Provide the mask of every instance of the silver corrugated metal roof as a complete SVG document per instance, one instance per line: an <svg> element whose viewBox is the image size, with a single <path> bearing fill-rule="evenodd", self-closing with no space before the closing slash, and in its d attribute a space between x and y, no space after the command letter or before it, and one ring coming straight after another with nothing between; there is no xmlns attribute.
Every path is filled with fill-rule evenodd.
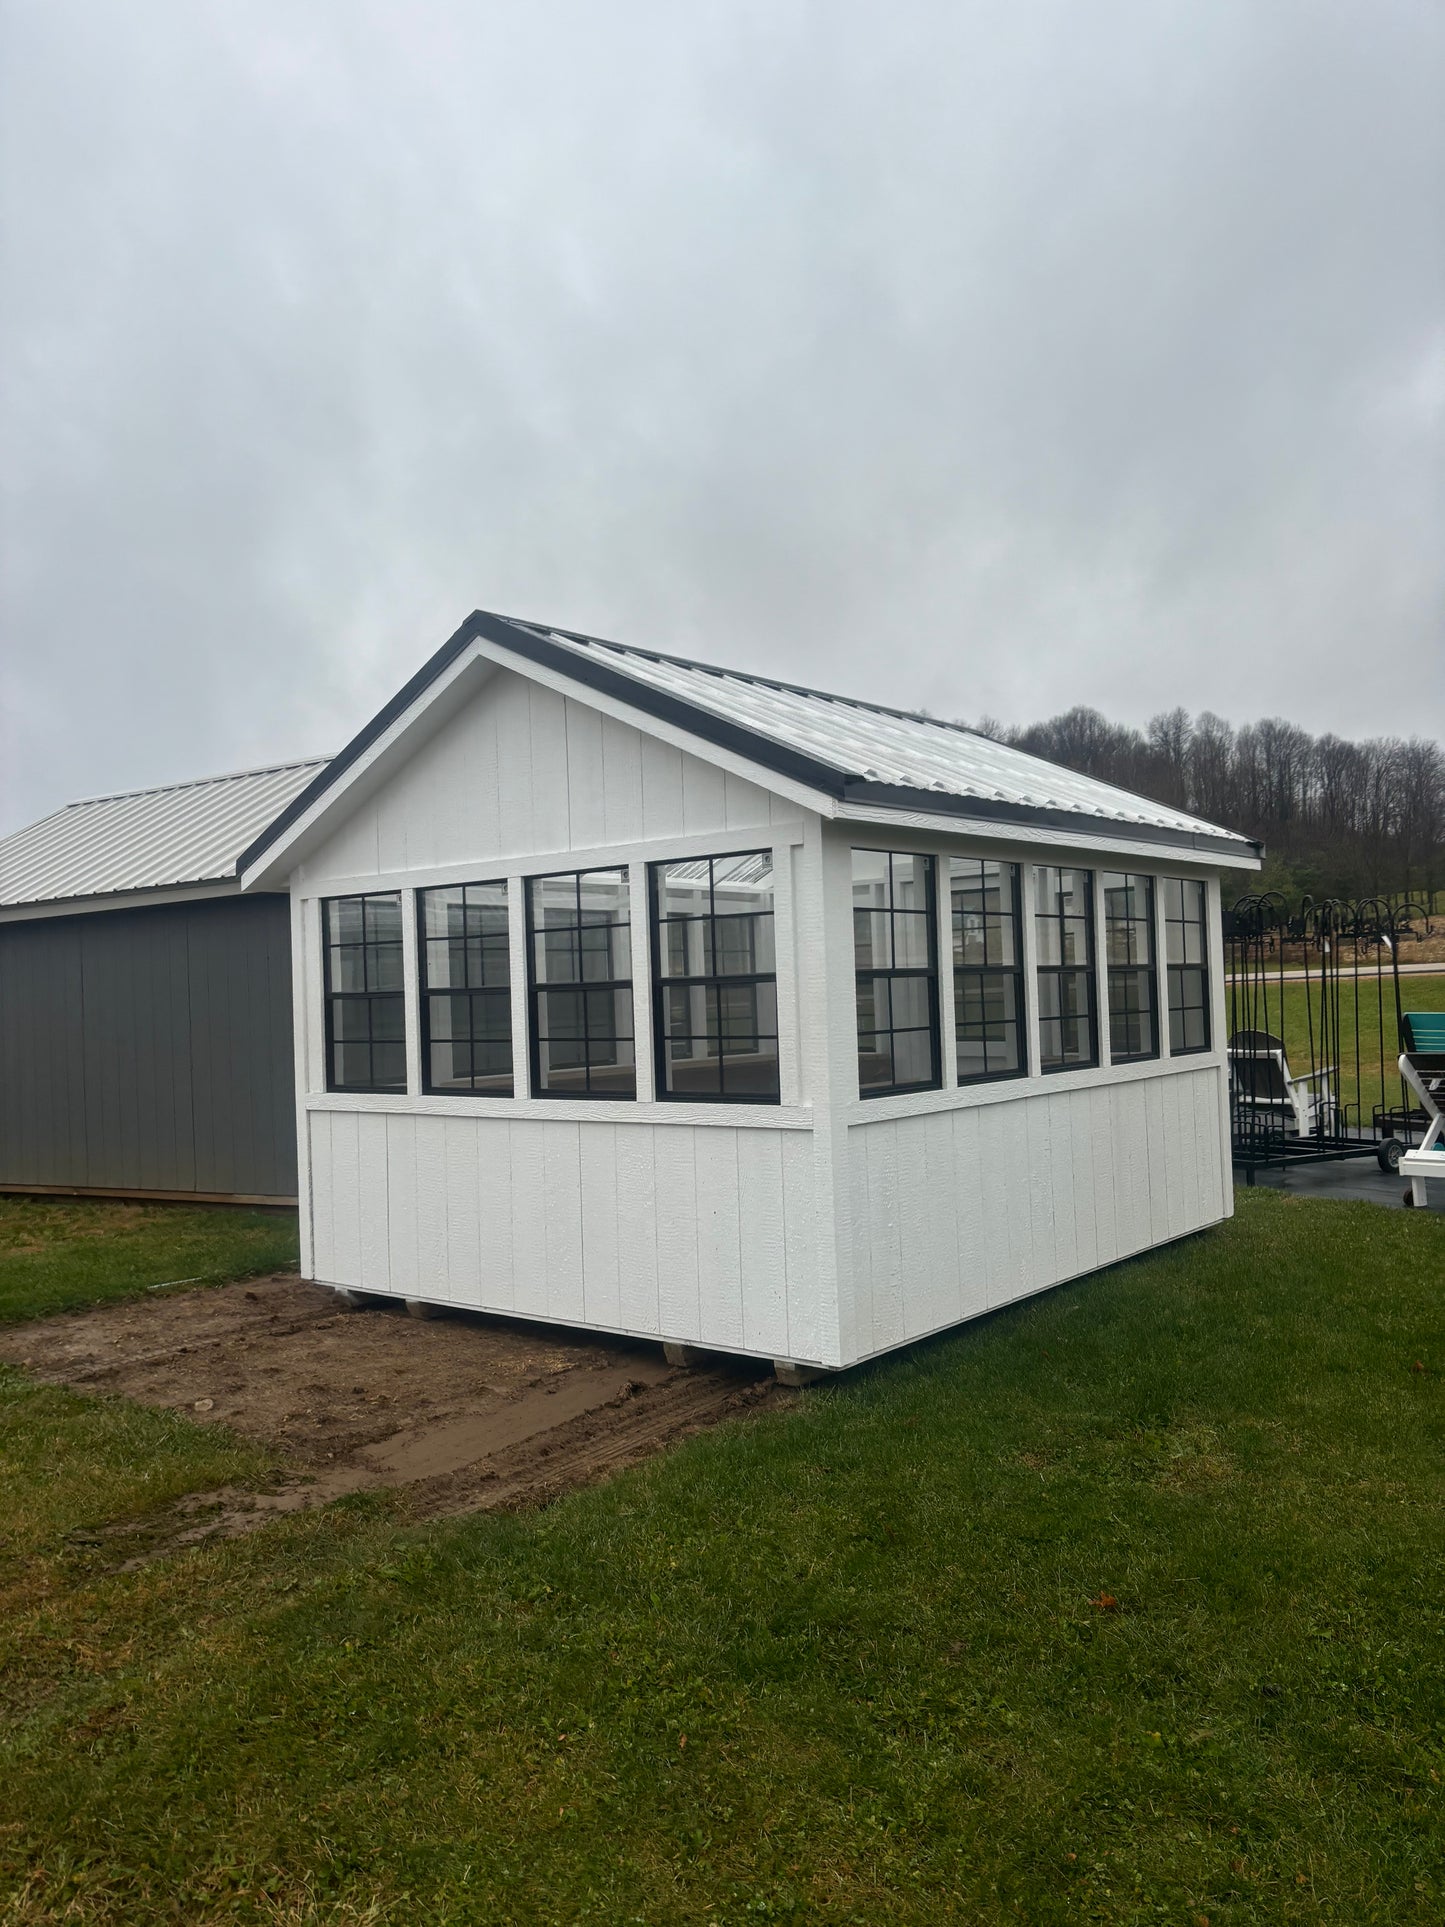
<svg viewBox="0 0 1445 1927"><path fill-rule="evenodd" d="M318 758L79 801L0 841L0 908L233 879L240 853L330 760Z"/></svg>
<svg viewBox="0 0 1445 1927"><path fill-rule="evenodd" d="M854 780L1026 808L1059 810L1107 821L1231 839L1248 848L1242 836L1098 780L1064 768L955 724L617 644L526 624L520 625L584 658L598 659L651 687L810 756Z"/></svg>

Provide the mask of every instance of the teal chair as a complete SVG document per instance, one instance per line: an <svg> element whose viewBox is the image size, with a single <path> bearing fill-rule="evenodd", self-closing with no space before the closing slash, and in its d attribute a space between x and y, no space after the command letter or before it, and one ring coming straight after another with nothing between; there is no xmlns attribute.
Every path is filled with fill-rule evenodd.
<svg viewBox="0 0 1445 1927"><path fill-rule="evenodd" d="M1445 1045L1445 1012L1413 1012L1402 1016L1402 1040L1404 1048L1398 1060L1401 1076L1419 1099L1427 1120L1426 1134L1418 1150L1423 1153L1439 1148L1445 1135Z"/></svg>

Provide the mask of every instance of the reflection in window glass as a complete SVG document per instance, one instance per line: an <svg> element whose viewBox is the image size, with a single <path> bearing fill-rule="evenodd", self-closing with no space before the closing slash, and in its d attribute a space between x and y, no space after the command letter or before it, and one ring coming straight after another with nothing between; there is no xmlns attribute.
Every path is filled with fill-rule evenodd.
<svg viewBox="0 0 1445 1927"><path fill-rule="evenodd" d="M534 1087L537 1093L564 1096L634 1098L636 1094L628 882L626 869L617 868L529 879L528 898Z"/></svg>
<svg viewBox="0 0 1445 1927"><path fill-rule="evenodd" d="M1020 942L1019 867L1014 864L954 856L949 859L958 1082L967 1083L1023 1074L1027 1067L1024 1026L1022 951Z"/></svg>
<svg viewBox="0 0 1445 1927"><path fill-rule="evenodd" d="M933 857L857 849L852 852L853 910L860 1094L864 1097L938 1086L941 1080L939 1062L934 863Z"/></svg>
<svg viewBox="0 0 1445 1927"><path fill-rule="evenodd" d="M1040 1033L1040 1069L1049 1072L1092 1066L1098 1061L1093 946L1093 872L1077 869L1038 865L1033 869L1034 918Z"/></svg>
<svg viewBox="0 0 1445 1927"><path fill-rule="evenodd" d="M1160 880L1164 906L1169 1009L1170 1051L1172 1055L1208 1050L1210 1039L1205 884L1195 879L1165 878Z"/></svg>
<svg viewBox="0 0 1445 1927"><path fill-rule="evenodd" d="M404 1014L401 897L398 891L323 900L327 1088L334 1091L404 1092L407 1087Z"/></svg>
<svg viewBox="0 0 1445 1927"><path fill-rule="evenodd" d="M651 873L655 930L654 985L657 1037L658 1098L777 1102L780 1093L778 1047L772 853L751 852L653 865Z"/></svg>
<svg viewBox="0 0 1445 1927"><path fill-rule="evenodd" d="M1105 872L1102 878L1105 910L1105 943L1108 977L1110 1056L1114 1063L1154 1058L1159 1052L1155 959L1153 879L1146 875Z"/></svg>
<svg viewBox="0 0 1445 1927"><path fill-rule="evenodd" d="M510 962L507 887L504 880L424 890L418 894L422 989L423 1067L427 1092L512 1096L513 1090Z"/></svg>

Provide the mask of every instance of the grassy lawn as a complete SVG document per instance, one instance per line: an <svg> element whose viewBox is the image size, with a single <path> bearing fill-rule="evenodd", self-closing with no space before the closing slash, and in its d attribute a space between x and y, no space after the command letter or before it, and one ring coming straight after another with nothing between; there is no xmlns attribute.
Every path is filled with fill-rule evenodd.
<svg viewBox="0 0 1445 1927"><path fill-rule="evenodd" d="M296 1214L287 1211L0 1196L0 1321L35 1317L142 1294L155 1285L176 1281L235 1279L295 1266L297 1259Z"/></svg>
<svg viewBox="0 0 1445 1927"><path fill-rule="evenodd" d="M807 1396L790 1417L718 1432L541 1514L412 1526L388 1498L350 1502L128 1573L106 1572L101 1527L143 1517L169 1493L264 1470L217 1430L4 1380L0 1650L0 1921L340 1922L1051 1923L1440 1922L1445 1913L1445 1523L1442 1519L1445 1222L1433 1215L1259 1194L1231 1225L980 1323Z"/></svg>
<svg viewBox="0 0 1445 1927"><path fill-rule="evenodd" d="M1382 1071L1388 1070L1387 1098L1392 1106L1400 1103L1397 1030L1392 987L1386 983L1382 1052L1380 1026L1380 997L1373 978L1362 978L1357 1000L1351 977L1344 977L1338 1011L1345 1044L1342 1053L1327 1060L1338 1064L1337 1095L1350 1109L1350 1122L1369 1124L1373 1106L1380 1102ZM1282 1033L1279 1027L1280 985L1269 983L1268 1028L1283 1039L1292 1072L1298 1074L1308 1067L1312 1022L1317 1060L1323 1061L1320 1045L1320 989L1318 980L1311 984L1285 982ZM1413 976L1401 979L1401 1000L1404 1011L1445 1010L1445 973ZM1260 1001L1250 1005L1259 1028L1263 1028L1264 1006ZM1360 1077L1356 1076L1355 1028L1358 1008ZM1247 1008L1242 1001L1236 1009L1243 1027Z"/></svg>

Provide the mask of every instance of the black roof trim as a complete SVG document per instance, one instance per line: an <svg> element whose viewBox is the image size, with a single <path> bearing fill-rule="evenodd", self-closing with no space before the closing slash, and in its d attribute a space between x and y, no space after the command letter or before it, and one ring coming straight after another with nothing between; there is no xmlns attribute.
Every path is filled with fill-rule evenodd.
<svg viewBox="0 0 1445 1927"><path fill-rule="evenodd" d="M478 612L475 632L533 661L681 729L720 748L726 748L778 774L789 776L824 794L842 798L848 779L845 771L678 697L644 684L604 662L566 650L532 626ZM648 653L577 637L595 647L610 648L620 655ZM713 669L705 672L728 677L730 672ZM653 656L652 660L682 660Z"/></svg>
<svg viewBox="0 0 1445 1927"><path fill-rule="evenodd" d="M182 908L200 902L259 900L288 895L284 888L241 892L237 874L220 877L196 879L188 882L133 886L122 890L0 902L0 927L43 922L87 915L108 915L155 908ZM166 894L174 894L173 902L159 904L152 900Z"/></svg>
<svg viewBox="0 0 1445 1927"><path fill-rule="evenodd" d="M238 857L235 872L240 875L314 804L334 783L469 645L474 637L475 613L462 624L444 644L299 793Z"/></svg>
<svg viewBox="0 0 1445 1927"><path fill-rule="evenodd" d="M829 795L843 795L844 773L760 734L712 715L665 692L655 690L607 664L579 655L551 640L551 636L572 634L484 611L474 611L449 639L238 857L237 869L240 874L293 825L471 643L482 638L665 721ZM572 638L622 655L649 653L579 636ZM711 673L725 675L733 673L714 669Z"/></svg>
<svg viewBox="0 0 1445 1927"><path fill-rule="evenodd" d="M336 782L392 724L475 640L484 639L717 746L835 799L892 808L910 808L936 815L962 815L1064 830L1086 827L1189 852L1262 856L1262 844L1080 812L1037 807L866 781L765 735L638 680L592 655L579 655L553 639L558 636L597 650L671 664L697 672L976 735L964 725L708 664L478 609L238 857L236 874L241 874Z"/></svg>
<svg viewBox="0 0 1445 1927"><path fill-rule="evenodd" d="M967 724L917 711L906 710L868 700L828 692L739 669L727 668L690 658L562 629L554 625L536 624L512 618L503 619L543 636L552 635L624 656L634 656L731 681L738 681L759 687L945 729L979 738L981 732Z"/></svg>

